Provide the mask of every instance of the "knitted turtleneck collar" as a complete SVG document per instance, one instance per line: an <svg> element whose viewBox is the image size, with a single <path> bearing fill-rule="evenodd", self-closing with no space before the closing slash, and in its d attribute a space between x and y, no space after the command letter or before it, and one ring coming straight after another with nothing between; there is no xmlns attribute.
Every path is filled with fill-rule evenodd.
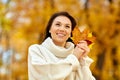
<svg viewBox="0 0 120 80"><path fill-rule="evenodd" d="M67 42L65 46L66 46L66 48L60 47L54 44L51 38L49 37L41 44L45 47L52 53L56 56L59 57L66 57L73 52L74 46L75 45L71 42Z"/></svg>

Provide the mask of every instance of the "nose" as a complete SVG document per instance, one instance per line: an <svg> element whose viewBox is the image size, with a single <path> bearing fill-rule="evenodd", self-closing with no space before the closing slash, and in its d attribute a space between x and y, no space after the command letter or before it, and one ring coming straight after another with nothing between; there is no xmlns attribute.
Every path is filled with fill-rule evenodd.
<svg viewBox="0 0 120 80"><path fill-rule="evenodd" d="M64 26L63 26L59 27L60 32L61 31L64 31L65 30Z"/></svg>

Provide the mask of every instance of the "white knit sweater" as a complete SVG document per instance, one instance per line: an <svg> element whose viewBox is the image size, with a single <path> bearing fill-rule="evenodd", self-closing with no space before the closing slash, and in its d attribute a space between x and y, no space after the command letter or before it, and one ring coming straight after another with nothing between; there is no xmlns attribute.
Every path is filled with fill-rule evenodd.
<svg viewBox="0 0 120 80"><path fill-rule="evenodd" d="M66 47L66 48L59 47L55 45L50 37L48 38L40 45L36 44L32 45L29 47L28 62L28 68L29 80L95 80L95 78L93 77L91 72L89 68L90 64L94 61L91 58L87 57L83 58L82 60L78 61L78 59L72 54L74 49L74 44L70 42L67 42Z"/></svg>

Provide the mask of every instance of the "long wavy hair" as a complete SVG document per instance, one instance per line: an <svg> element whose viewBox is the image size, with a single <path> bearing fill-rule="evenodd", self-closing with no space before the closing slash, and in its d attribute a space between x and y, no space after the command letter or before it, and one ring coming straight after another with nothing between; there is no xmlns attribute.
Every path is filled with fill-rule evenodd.
<svg viewBox="0 0 120 80"><path fill-rule="evenodd" d="M46 31L44 40L49 37L51 37L51 33L50 35L49 31L55 18L59 16L64 16L70 19L70 20L72 24L72 30L75 28L76 24L76 22L74 18L67 12L60 12L53 14L49 20L47 26L46 27ZM67 38L69 39L67 41L73 42L72 41L72 39L71 38ZM72 37L72 31L71 33L71 37Z"/></svg>

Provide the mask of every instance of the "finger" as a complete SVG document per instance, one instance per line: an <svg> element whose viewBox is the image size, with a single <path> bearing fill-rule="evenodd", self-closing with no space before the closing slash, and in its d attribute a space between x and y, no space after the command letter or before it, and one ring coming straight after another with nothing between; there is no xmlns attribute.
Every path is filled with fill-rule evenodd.
<svg viewBox="0 0 120 80"><path fill-rule="evenodd" d="M83 49L88 48L88 46L83 44L77 44L78 47Z"/></svg>
<svg viewBox="0 0 120 80"><path fill-rule="evenodd" d="M79 47L82 51L83 49L83 53L86 54L90 52L90 48L89 47L84 45L79 45L78 43L77 47L78 45L78 49Z"/></svg>
<svg viewBox="0 0 120 80"><path fill-rule="evenodd" d="M87 45L87 42L84 40L81 41L80 40L78 44L82 44L82 43Z"/></svg>

